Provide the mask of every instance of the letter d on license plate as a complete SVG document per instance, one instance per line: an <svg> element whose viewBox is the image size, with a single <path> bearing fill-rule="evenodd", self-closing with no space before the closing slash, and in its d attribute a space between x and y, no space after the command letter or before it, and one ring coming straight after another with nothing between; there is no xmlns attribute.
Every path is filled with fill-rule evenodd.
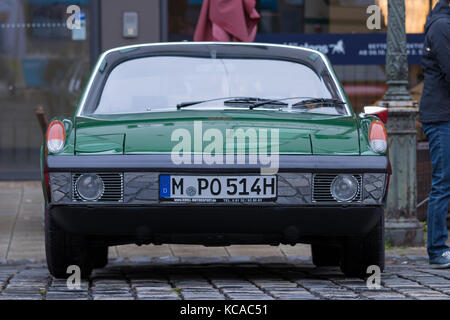
<svg viewBox="0 0 450 320"><path fill-rule="evenodd" d="M250 202L275 201L277 197L277 177L275 176L196 176L174 175L160 175L160 200L167 201L207 202Z"/></svg>

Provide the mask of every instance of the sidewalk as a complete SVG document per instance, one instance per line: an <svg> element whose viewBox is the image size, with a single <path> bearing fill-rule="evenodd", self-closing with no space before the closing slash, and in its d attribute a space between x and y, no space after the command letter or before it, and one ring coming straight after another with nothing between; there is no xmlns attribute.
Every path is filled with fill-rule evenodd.
<svg viewBox="0 0 450 320"><path fill-rule="evenodd" d="M32 259L36 261L45 261L43 219L43 200L40 182L32 182L0 182L0 260L9 260ZM147 245L139 247L135 245L130 245L110 247L109 254L110 258L169 257L183 258L202 257L222 257L230 260L248 257L269 257L284 261L300 256L310 256L310 245L298 245L294 246L284 245L276 246L266 246L254 245L219 247L207 247L195 245ZM418 248L395 248L386 254L403 256L418 255L426 255L425 247Z"/></svg>

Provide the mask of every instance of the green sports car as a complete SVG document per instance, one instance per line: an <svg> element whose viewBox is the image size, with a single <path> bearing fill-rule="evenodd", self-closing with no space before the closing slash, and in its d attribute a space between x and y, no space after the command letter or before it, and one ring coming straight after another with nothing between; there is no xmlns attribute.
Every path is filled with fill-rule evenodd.
<svg viewBox="0 0 450 320"><path fill-rule="evenodd" d="M248 43L191 43L185 42L136 45L109 50L100 57L74 115L70 118L56 117L51 122L40 154L45 208L46 251L48 267L54 277L67 277L67 266L79 265L83 276L88 276L93 269L105 266L108 261L108 246L135 243L139 245L172 243L217 246L237 244L311 244L313 263L318 266L340 265L344 274L362 276L371 264L384 268L384 205L390 173L385 126L387 110L368 106L363 114L355 114L327 58L320 52L304 48L279 45Z"/></svg>

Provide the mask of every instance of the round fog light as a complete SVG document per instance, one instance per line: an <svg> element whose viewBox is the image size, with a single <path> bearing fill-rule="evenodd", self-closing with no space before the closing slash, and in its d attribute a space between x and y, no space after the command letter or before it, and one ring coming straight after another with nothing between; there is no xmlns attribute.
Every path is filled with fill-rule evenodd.
<svg viewBox="0 0 450 320"><path fill-rule="evenodd" d="M92 201L98 200L102 195L104 191L104 184L102 179L98 175L94 174L83 174L77 179L76 184L76 190L78 194L83 200Z"/></svg>
<svg viewBox="0 0 450 320"><path fill-rule="evenodd" d="M340 201L349 201L353 200L356 196L358 192L358 182L356 178L352 175L339 175L334 178L330 188L331 193L335 200Z"/></svg>

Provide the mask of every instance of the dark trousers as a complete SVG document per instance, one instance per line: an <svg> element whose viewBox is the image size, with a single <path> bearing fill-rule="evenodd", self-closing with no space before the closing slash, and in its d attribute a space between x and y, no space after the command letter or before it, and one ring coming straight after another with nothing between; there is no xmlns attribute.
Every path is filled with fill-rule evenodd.
<svg viewBox="0 0 450 320"><path fill-rule="evenodd" d="M427 248L430 259L439 256L444 252L448 250L446 243L448 236L447 225L446 220L448 212L448 207L450 196L450 122L440 122L438 123L431 123L423 124L424 131L429 141L430 151L432 166L432 186L429 198L427 222Z"/></svg>

